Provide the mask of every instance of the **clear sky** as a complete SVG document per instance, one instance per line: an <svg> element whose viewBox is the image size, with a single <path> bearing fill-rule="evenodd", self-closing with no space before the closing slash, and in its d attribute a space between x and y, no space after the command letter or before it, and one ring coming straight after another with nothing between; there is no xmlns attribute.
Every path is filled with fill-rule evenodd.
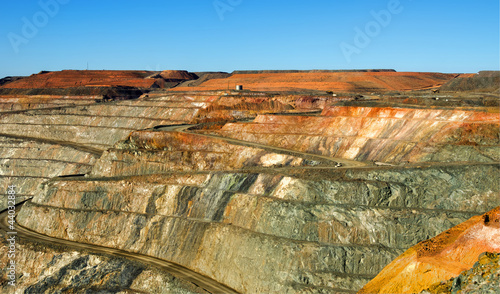
<svg viewBox="0 0 500 294"><path fill-rule="evenodd" d="M27 75L44 70L83 69L95 69L146 69L150 70L181 69L192 71L227 71L251 69L341 69L392 68L399 71L470 72L499 69L499 0L464 1L460 0L311 0L150 0L146 1L130 0L111 1L107 0L20 0L3 2L0 14L0 77L11 75Z"/></svg>

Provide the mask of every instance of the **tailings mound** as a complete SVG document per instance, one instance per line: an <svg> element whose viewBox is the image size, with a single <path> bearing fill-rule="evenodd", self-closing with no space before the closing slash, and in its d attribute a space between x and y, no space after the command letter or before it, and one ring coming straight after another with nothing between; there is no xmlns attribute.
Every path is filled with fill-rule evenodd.
<svg viewBox="0 0 500 294"><path fill-rule="evenodd" d="M201 91L210 90L221 90L229 88L233 88L237 85L243 85L245 90L260 91L306 91L310 90L344 92L377 92L398 91L417 90L438 87L442 85L455 76L450 74L432 73L413 73L382 71L384 72L319 72L302 72L280 73L271 72L261 73L234 73L229 77L225 79L211 79L199 85L196 89ZM172 90L178 91L193 90L192 88L182 87L177 87Z"/></svg>

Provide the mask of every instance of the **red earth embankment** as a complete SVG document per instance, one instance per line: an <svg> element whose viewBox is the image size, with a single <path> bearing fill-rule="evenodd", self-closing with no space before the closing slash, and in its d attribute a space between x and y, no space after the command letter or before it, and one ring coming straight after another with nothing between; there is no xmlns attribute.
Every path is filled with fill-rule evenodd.
<svg viewBox="0 0 500 294"><path fill-rule="evenodd" d="M262 91L300 91L311 90L345 92L376 92L399 91L418 90L439 87L456 76L453 74L431 73L399 72L392 72L388 71L376 72L317 72L265 73L235 73L229 77L224 79L211 79L195 87L180 87L172 88L171 91L215 90L234 89L235 85L243 85L245 90Z"/></svg>
<svg viewBox="0 0 500 294"><path fill-rule="evenodd" d="M421 242L408 250L388 265L371 281L362 288L359 293L418 293L434 284L457 276L463 271L472 267L481 253L486 252L500 253L500 206L481 216L475 216L465 222L446 231L431 239Z"/></svg>
<svg viewBox="0 0 500 294"><path fill-rule="evenodd" d="M166 82L177 82L184 81L196 78L196 76L183 71L164 71L154 76L155 72L145 71L125 71L103 70L64 70L55 72L44 72L19 80L5 84L2 88L31 89L57 88L96 87L115 87L120 86L124 87L147 88L163 88Z"/></svg>

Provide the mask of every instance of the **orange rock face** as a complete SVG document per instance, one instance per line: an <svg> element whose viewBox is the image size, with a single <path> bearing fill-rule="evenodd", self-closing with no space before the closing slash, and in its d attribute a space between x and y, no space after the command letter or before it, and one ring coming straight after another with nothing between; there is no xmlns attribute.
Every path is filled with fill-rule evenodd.
<svg viewBox="0 0 500 294"><path fill-rule="evenodd" d="M480 254L486 251L500 253L500 206L481 216L476 216L463 223L448 230L431 239L421 242L408 250L388 265L371 281L362 288L359 293L418 293L436 283L457 276L463 271L472 267Z"/></svg>
<svg viewBox="0 0 500 294"><path fill-rule="evenodd" d="M398 91L417 90L430 88L440 86L455 76L451 74L431 73L395 72L301 72L297 73L248 73L241 74L237 73L225 79L214 79L206 81L194 89L191 87L177 87L172 89L173 91L202 90L221 90L229 88L232 89L237 85L243 85L245 89L256 91L291 91L312 90L346 92L375 92Z"/></svg>

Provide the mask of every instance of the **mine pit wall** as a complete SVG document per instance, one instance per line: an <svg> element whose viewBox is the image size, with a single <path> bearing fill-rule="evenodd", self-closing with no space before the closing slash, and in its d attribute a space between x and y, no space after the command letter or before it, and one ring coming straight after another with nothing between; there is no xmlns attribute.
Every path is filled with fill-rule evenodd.
<svg viewBox="0 0 500 294"><path fill-rule="evenodd" d="M26 140L4 136L0 136L0 186L2 190L0 193L0 210L7 208L8 194L6 194L8 186L15 185L16 203L33 196L39 185L50 178L62 175L70 175L90 173L99 156L95 154L75 149L68 146L64 146L31 140Z"/></svg>
<svg viewBox="0 0 500 294"><path fill-rule="evenodd" d="M158 125L164 125L188 123L198 114L198 107L177 107L161 106L162 102L156 103L149 103L141 107L141 103L135 102L135 104L125 101L122 105L118 103L102 105L83 106L71 108L48 110L39 110L29 113L19 113L4 115L0 120L3 133L17 135L22 130L23 135L31 137L65 141L81 144L103 149L107 149L117 142L124 139L134 130L151 128Z"/></svg>
<svg viewBox="0 0 500 294"><path fill-rule="evenodd" d="M392 163L433 161L438 162L466 161L479 162L496 162L500 160L500 140L498 131L500 118L499 113L478 112L458 110L436 110L359 107L334 107L325 109L320 117L299 116L259 115L252 123L228 123L219 131L221 135L242 140L335 157L365 161L379 161Z"/></svg>
<svg viewBox="0 0 500 294"><path fill-rule="evenodd" d="M99 177L143 175L148 174L154 174L177 171L194 171L235 170L247 167L263 168L305 166L309 164L319 164L319 162L306 160L300 157L284 154L278 154L258 148L230 144L223 140L203 136L195 134L176 132L141 131L132 133L125 141L116 144L114 148L107 150L95 165L91 175Z"/></svg>
<svg viewBox="0 0 500 294"><path fill-rule="evenodd" d="M16 244L16 264L17 272L15 288L5 283L0 284L0 292L7 294L14 293L54 293L72 291L79 293L100 291L107 292L121 291L126 294L129 290L134 293L207 293L193 284L183 281L155 268L149 267L143 264L122 258L99 254L91 254L80 251L69 251L65 248L32 242L20 238ZM7 266L11 262L8 258L8 244L4 241L0 249L0 260L2 277L6 276L8 271ZM6 240L7 236L2 236L2 240Z"/></svg>
<svg viewBox="0 0 500 294"><path fill-rule="evenodd" d="M312 289L339 289L358 290L394 258L416 243L434 236L474 215L480 214L500 204L498 183L495 179L499 171L499 165L481 165L411 169L393 168L374 170L325 171L322 176L311 179L274 174L231 174L217 173L186 176L141 176L125 178L91 178L83 180L53 180L21 211L18 220L22 225L41 233L60 238L118 248L154 256L177 263L213 278L244 293L270 292L277 293L288 291L294 293Z"/></svg>
<svg viewBox="0 0 500 294"><path fill-rule="evenodd" d="M276 101L268 97L223 97L216 95L186 95L169 95L146 97L134 100L117 101L108 103L94 103L90 105L79 105L50 109L38 109L21 112L7 112L0 117L1 132L6 134L17 135L21 133L25 136L31 137L65 141L86 145L105 150L117 142L126 138L131 131L151 128L161 125L174 125L239 119L253 117L260 113L265 113L287 109L292 109L287 98L282 101Z"/></svg>
<svg viewBox="0 0 500 294"><path fill-rule="evenodd" d="M63 107L68 107L80 105L89 105L94 104L96 100L101 100L103 96L85 96L81 97L75 96L67 97L69 96L40 95L0 95L0 112L25 111L29 110L50 108Z"/></svg>

